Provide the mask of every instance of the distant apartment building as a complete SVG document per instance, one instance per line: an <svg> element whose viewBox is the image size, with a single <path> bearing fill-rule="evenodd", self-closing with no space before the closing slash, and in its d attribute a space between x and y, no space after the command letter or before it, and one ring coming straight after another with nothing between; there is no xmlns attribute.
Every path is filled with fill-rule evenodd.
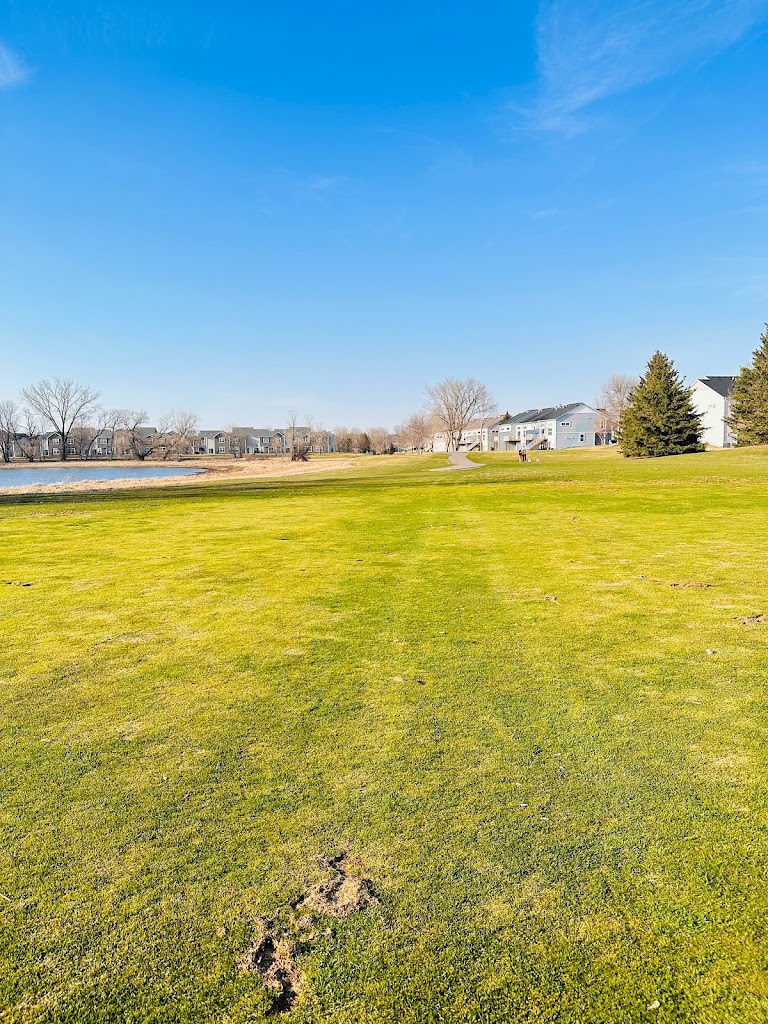
<svg viewBox="0 0 768 1024"><path fill-rule="evenodd" d="M289 451L286 436L286 432L278 429L274 430L270 428L248 428L243 434L245 441L245 454L285 454Z"/></svg>
<svg viewBox="0 0 768 1024"><path fill-rule="evenodd" d="M285 436L288 452L294 442L301 444L311 443L307 452L315 454L329 454L338 452L338 447L336 435L330 431L311 428L307 426L287 427L280 432Z"/></svg>
<svg viewBox="0 0 768 1024"><path fill-rule="evenodd" d="M703 429L702 439L705 444L720 448L734 446L738 441L725 420L730 416L734 384L736 379L734 376L707 376L696 380L691 387L691 394L694 407L700 416Z"/></svg>
<svg viewBox="0 0 768 1024"><path fill-rule="evenodd" d="M471 421L461 435L458 448L464 451L509 451L541 449L559 450L576 447L591 447L603 442L599 430L602 417L598 410L584 403L572 403L568 405L526 410L515 415L506 414L502 417L493 421ZM438 432L433 439L433 451L448 451L450 446L450 440L444 433Z"/></svg>
<svg viewBox="0 0 768 1024"><path fill-rule="evenodd" d="M191 446L193 454L207 455L222 455L227 454L229 447L229 434L223 431L211 430L199 430L191 442Z"/></svg>

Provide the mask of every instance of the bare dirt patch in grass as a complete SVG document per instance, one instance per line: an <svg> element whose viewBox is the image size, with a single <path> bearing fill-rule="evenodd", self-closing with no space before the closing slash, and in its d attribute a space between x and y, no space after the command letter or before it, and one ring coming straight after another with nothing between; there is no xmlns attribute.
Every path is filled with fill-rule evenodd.
<svg viewBox="0 0 768 1024"><path fill-rule="evenodd" d="M368 879L360 873L359 866L349 855L348 850L343 850L333 858L316 857L316 861L319 865L332 873L331 877L310 887L296 905L296 909L308 909L333 917L345 917L378 902Z"/></svg>
<svg viewBox="0 0 768 1024"><path fill-rule="evenodd" d="M759 613L751 616L735 616L736 620L745 625L759 624L765 621L763 613Z"/></svg>
<svg viewBox="0 0 768 1024"><path fill-rule="evenodd" d="M301 898L291 905L293 910L301 911L300 916L290 914L287 925L281 929L270 919L256 919L254 940L251 946L236 959L239 974L258 974L272 1001L268 1014L287 1012L295 1006L304 983L303 975L296 963L296 958L310 949L317 936L314 913L338 918L345 917L378 902L368 880L360 873L359 866L345 848L332 858L318 856L314 859L322 867L332 873L332 877L316 884L307 889ZM332 934L329 928L322 933L327 936Z"/></svg>
<svg viewBox="0 0 768 1024"><path fill-rule="evenodd" d="M696 581L671 582L666 580L648 577L642 574L639 578L647 580L649 582L662 585L668 585L673 588L682 589L708 589L713 587L712 583Z"/></svg>
<svg viewBox="0 0 768 1024"><path fill-rule="evenodd" d="M297 944L286 935L279 935L269 927L268 922L263 919L257 919L255 927L254 943L236 960L238 969L241 974L257 973L272 999L271 1013L285 1012L293 1008L301 990L303 979L301 972L293 961L297 951Z"/></svg>

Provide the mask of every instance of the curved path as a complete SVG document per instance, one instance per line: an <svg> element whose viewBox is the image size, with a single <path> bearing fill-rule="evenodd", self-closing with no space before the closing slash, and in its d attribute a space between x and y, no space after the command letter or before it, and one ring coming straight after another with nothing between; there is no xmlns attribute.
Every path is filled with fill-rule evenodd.
<svg viewBox="0 0 768 1024"><path fill-rule="evenodd" d="M465 452L448 453L448 458L452 465L445 467L440 467L430 471L439 472L455 470L465 470L481 468L482 464L477 463L470 461Z"/></svg>

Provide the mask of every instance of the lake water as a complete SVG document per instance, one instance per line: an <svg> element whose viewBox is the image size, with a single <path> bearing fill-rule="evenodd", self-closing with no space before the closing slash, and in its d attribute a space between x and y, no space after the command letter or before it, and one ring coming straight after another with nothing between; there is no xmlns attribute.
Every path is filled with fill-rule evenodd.
<svg viewBox="0 0 768 1024"><path fill-rule="evenodd" d="M55 466L44 465L21 468L9 468L0 470L0 488L13 487L28 487L32 485L45 484L74 483L81 481L104 481L196 475L206 470L198 468L163 467L156 464L126 467L93 466L60 464Z"/></svg>

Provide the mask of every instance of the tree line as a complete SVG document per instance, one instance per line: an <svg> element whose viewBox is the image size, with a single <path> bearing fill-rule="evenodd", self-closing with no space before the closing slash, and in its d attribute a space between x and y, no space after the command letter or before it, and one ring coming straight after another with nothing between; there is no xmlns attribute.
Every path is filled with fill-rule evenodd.
<svg viewBox="0 0 768 1024"><path fill-rule="evenodd" d="M59 458L88 458L100 453L96 441L106 437L108 452L142 460L154 455L169 460L191 452L198 425L197 415L185 410L172 410L160 419L155 429L149 429L146 410L104 409L97 390L67 378L47 378L22 390L19 400L0 400L0 458L7 463L18 453L31 462L41 458L46 433L60 437ZM596 429L604 441L616 438L625 456L650 457L703 451L701 420L693 406L690 389L685 386L671 359L659 350L650 358L644 375L638 378L616 373L606 380L597 402L600 419ZM498 419L498 405L486 386L473 378L447 378L424 389L424 407L391 430L384 427L361 428L341 426L334 429L339 453L382 453L430 451L435 433L442 432L450 450L457 450L464 432L473 421L483 428ZM740 445L768 444L768 323L749 366L743 367L736 379L728 423ZM291 412L285 433L291 459L303 460L330 436L309 418L299 427L296 414ZM245 441L234 427L228 429L232 451L244 452Z"/></svg>
<svg viewBox="0 0 768 1024"><path fill-rule="evenodd" d="M0 458L8 463L17 453L29 461L36 461L43 457L46 436L58 437L58 455L61 460L72 458L91 458L98 454L102 437L107 439L107 447L113 456L118 451L128 457L143 460L154 454L166 459L173 459L189 451L197 426L197 415L185 410L172 410L160 418L155 429L149 431L147 411L103 407L99 392L87 385L78 383L70 378L47 378L22 390L19 399L0 400Z"/></svg>
<svg viewBox="0 0 768 1024"><path fill-rule="evenodd" d="M429 450L436 428L432 416L423 412L416 412L392 429L380 426L366 428L339 426L334 429L339 453L377 454L393 454L397 452L420 452Z"/></svg>
<svg viewBox="0 0 768 1024"><path fill-rule="evenodd" d="M123 457L143 461L151 457L170 461L192 453L200 435L197 415L187 410L172 410L159 418L156 427L150 427L148 414L144 409L105 408L101 403L100 393L91 387L67 378L45 378L22 390L18 399L0 400L0 459L8 464L16 455L33 463L53 454L61 460ZM308 452L329 449L329 432L322 429L309 416L300 426L295 412L289 413L289 424L270 450L271 454L288 454L296 461L306 460ZM246 452L246 435L242 428L233 426L223 429L230 455L240 456Z"/></svg>

